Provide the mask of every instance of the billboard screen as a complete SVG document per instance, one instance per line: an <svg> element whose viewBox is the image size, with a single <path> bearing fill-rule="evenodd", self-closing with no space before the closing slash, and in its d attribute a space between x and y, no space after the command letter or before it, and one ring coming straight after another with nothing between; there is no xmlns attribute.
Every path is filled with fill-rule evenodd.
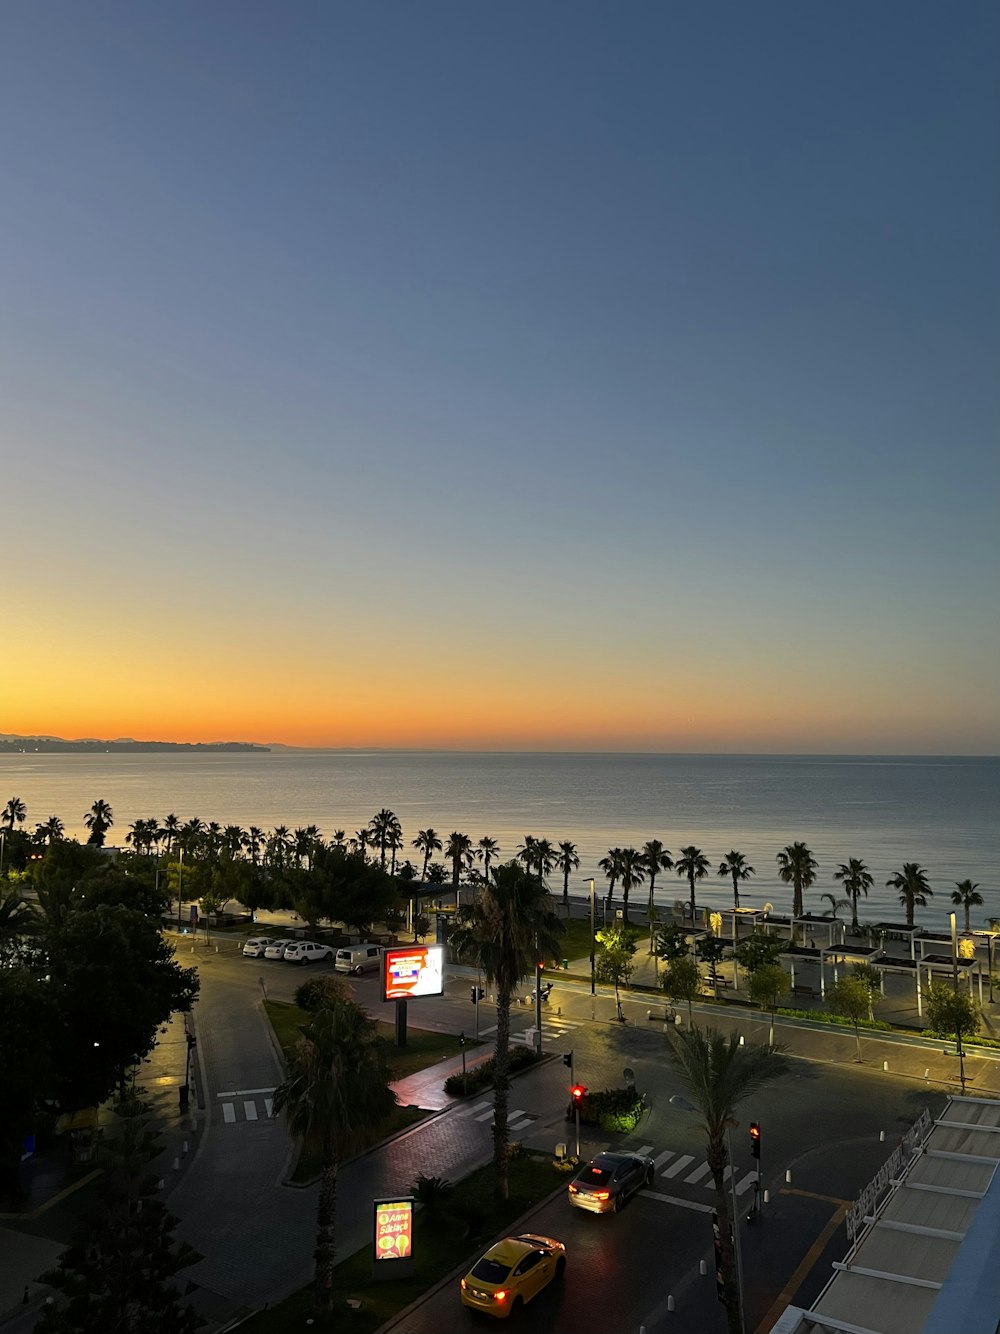
<svg viewBox="0 0 1000 1334"><path fill-rule="evenodd" d="M414 1201L412 1197L398 1200L374 1200L375 1217L374 1226L375 1261L397 1260L409 1258L412 1252L413 1220L413 1207Z"/></svg>
<svg viewBox="0 0 1000 1334"><path fill-rule="evenodd" d="M390 1000L443 994L443 976L444 948L439 945L427 946L413 945L388 948L383 953L383 999Z"/></svg>

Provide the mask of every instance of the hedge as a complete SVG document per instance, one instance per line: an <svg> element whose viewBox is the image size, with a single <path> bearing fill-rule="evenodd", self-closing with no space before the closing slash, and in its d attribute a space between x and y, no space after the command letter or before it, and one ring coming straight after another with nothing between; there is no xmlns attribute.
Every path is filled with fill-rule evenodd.
<svg viewBox="0 0 1000 1334"><path fill-rule="evenodd" d="M582 1125L597 1125L602 1131L626 1133L635 1129L647 1109L645 1097L632 1087L619 1087L585 1095L580 1106L580 1121ZM567 1109L567 1119L572 1119L575 1110L572 1102Z"/></svg>
<svg viewBox="0 0 1000 1334"><path fill-rule="evenodd" d="M444 1092L457 1097L477 1093L494 1085L495 1055L469 1070L465 1077L459 1072L448 1077L444 1083ZM517 1044L509 1049L509 1069L512 1074L537 1062L540 1056L532 1049Z"/></svg>
<svg viewBox="0 0 1000 1334"><path fill-rule="evenodd" d="M843 1016L821 1011L782 1008L775 1011L776 1014L785 1017L799 1018L854 1029L854 1022ZM861 1029L881 1031L892 1031L892 1025L884 1021L860 1020L857 1026Z"/></svg>

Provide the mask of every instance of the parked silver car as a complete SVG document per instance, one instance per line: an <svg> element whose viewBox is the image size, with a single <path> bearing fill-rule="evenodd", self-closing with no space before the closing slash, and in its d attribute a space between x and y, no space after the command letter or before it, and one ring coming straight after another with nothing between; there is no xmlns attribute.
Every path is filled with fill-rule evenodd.
<svg viewBox="0 0 1000 1334"><path fill-rule="evenodd" d="M285 961L297 963L302 965L321 960L332 960L334 953L332 947L314 942L308 941L294 941L286 947L283 957Z"/></svg>
<svg viewBox="0 0 1000 1334"><path fill-rule="evenodd" d="M655 1178L655 1165L652 1158L644 1156L609 1152L599 1154L582 1168L568 1186L568 1197L571 1205L596 1213L618 1211L629 1196L646 1186L652 1185Z"/></svg>
<svg viewBox="0 0 1000 1334"><path fill-rule="evenodd" d="M266 948L274 942L274 938L261 937L248 939L243 946L242 953L244 957L250 957L259 958L264 956Z"/></svg>
<svg viewBox="0 0 1000 1334"><path fill-rule="evenodd" d="M264 954L265 958L271 960L283 959L286 950L296 942L291 939L284 938L274 940L265 947Z"/></svg>

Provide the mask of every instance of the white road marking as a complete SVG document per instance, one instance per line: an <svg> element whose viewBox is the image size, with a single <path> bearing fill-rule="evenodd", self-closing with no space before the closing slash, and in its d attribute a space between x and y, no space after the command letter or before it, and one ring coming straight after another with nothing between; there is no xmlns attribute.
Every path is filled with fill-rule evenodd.
<svg viewBox="0 0 1000 1334"><path fill-rule="evenodd" d="M273 1114L273 1099L269 1098L265 1098L264 1102L265 1108L265 1113L268 1118L271 1118Z"/></svg>
<svg viewBox="0 0 1000 1334"><path fill-rule="evenodd" d="M487 1028L481 1029L479 1033L480 1038L486 1037L496 1033L497 1029L496 1024Z"/></svg>
<svg viewBox="0 0 1000 1334"><path fill-rule="evenodd" d="M672 1178L678 1174L694 1161L694 1155L682 1155L672 1166L660 1174L666 1178Z"/></svg>
<svg viewBox="0 0 1000 1334"><path fill-rule="evenodd" d="M234 1123L236 1120L235 1108L233 1104L228 1102L223 1104L223 1111L224 1121L227 1123Z"/></svg>
<svg viewBox="0 0 1000 1334"><path fill-rule="evenodd" d="M734 1170L731 1164L726 1166L723 1176L723 1182L727 1183L732 1175L734 1175Z"/></svg>
<svg viewBox="0 0 1000 1334"><path fill-rule="evenodd" d="M520 1121L508 1123L508 1129L516 1131L520 1130L528 1126L532 1123L532 1118L528 1118Z"/></svg>
<svg viewBox="0 0 1000 1334"><path fill-rule="evenodd" d="M689 1175L685 1178L685 1182L689 1184L696 1184L704 1175L710 1171L709 1164L705 1161Z"/></svg>
<svg viewBox="0 0 1000 1334"><path fill-rule="evenodd" d="M741 1195L755 1183L757 1179L756 1171L750 1171L736 1186L736 1191L737 1195Z"/></svg>
<svg viewBox="0 0 1000 1334"><path fill-rule="evenodd" d="M474 1119L478 1122L483 1122L489 1119L493 1116L493 1110L491 1109L483 1113L474 1116Z"/></svg>
<svg viewBox="0 0 1000 1334"><path fill-rule="evenodd" d="M218 1099L251 1096L261 1094L269 1094L275 1092L275 1086L266 1088L246 1089L225 1092L216 1094Z"/></svg>
<svg viewBox="0 0 1000 1334"><path fill-rule="evenodd" d="M634 1151L637 1156L647 1156L654 1146L650 1144L640 1146L640 1148Z"/></svg>
<svg viewBox="0 0 1000 1334"><path fill-rule="evenodd" d="M256 1104L253 1100L245 1100L243 1104L244 1108L245 1116L248 1121L254 1121L258 1119L258 1114Z"/></svg>
<svg viewBox="0 0 1000 1334"><path fill-rule="evenodd" d="M675 1155L675 1151L668 1150L664 1150L654 1158L654 1165L658 1170L667 1160Z"/></svg>
<svg viewBox="0 0 1000 1334"><path fill-rule="evenodd" d="M652 1190L644 1190L640 1198L653 1199L668 1204L702 1213L712 1213L713 1205L703 1204L671 1196Z"/></svg>

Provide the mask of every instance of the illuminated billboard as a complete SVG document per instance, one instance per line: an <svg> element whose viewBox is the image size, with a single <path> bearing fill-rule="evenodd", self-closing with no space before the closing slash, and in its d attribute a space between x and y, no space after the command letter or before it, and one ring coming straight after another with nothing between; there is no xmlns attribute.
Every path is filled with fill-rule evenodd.
<svg viewBox="0 0 1000 1334"><path fill-rule="evenodd" d="M414 1201L412 1197L398 1200L374 1200L374 1246L375 1262L408 1259L412 1253L413 1221L413 1209Z"/></svg>
<svg viewBox="0 0 1000 1334"><path fill-rule="evenodd" d="M444 947L439 945L427 946L413 945L385 949L383 956L383 1000L404 1000L413 997L443 995L443 977Z"/></svg>

